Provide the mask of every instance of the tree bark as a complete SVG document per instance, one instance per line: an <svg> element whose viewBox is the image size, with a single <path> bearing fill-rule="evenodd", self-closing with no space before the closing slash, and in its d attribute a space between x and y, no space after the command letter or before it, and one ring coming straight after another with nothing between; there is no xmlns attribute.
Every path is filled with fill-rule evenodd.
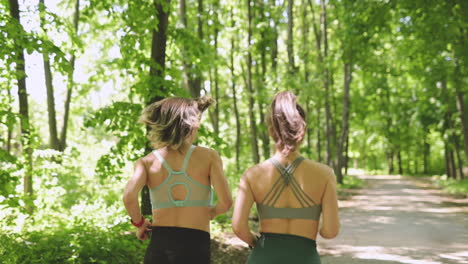
<svg viewBox="0 0 468 264"><path fill-rule="evenodd" d="M451 174L452 171L450 167L451 165L449 153L448 143L445 140L444 144L444 148L445 164L445 169L447 177L447 178L451 178L452 175Z"/></svg>
<svg viewBox="0 0 468 264"><path fill-rule="evenodd" d="M261 42L260 48L261 48L260 52L261 70L261 84L257 86L257 97L260 120L260 126L261 130L260 131L262 143L263 151L263 155L265 159L268 159L270 155L270 143L268 131L265 118L265 111L264 94L263 92L266 86L267 63L266 62L266 42L267 44L266 34L264 28L260 33L261 37L260 44ZM261 22L265 21L265 15L264 5L262 1L259 2L260 15Z"/></svg>
<svg viewBox="0 0 468 264"><path fill-rule="evenodd" d="M344 175L348 175L349 158L349 133L347 133L345 149L345 160L344 164L345 168L345 172Z"/></svg>
<svg viewBox="0 0 468 264"><path fill-rule="evenodd" d="M66 147L67 143L67 135L69 116L69 112L70 112L72 92L75 84L74 81L74 76L76 56L73 52L70 60L71 68L71 72L69 73L68 80L66 100L65 102L64 111L63 124L61 132L60 141L60 151L64 151ZM76 0L75 4L75 8L73 21L74 33L78 35L78 30L80 14L80 0Z"/></svg>
<svg viewBox="0 0 468 264"><path fill-rule="evenodd" d="M463 162L460 153L460 148L458 140L458 136L455 135L455 133L453 133L452 136L453 141L455 150L455 155L457 160L458 170L458 175L457 179L462 179L464 178L463 171Z"/></svg>
<svg viewBox="0 0 468 264"><path fill-rule="evenodd" d="M278 19L276 18L276 14L272 13L271 20L269 24L273 23L272 29L273 35L272 33L272 38L271 59L271 70L273 74L275 81L277 77L277 68L278 48L278 29L277 31L278 23ZM276 6L276 1L274 0L270 0L270 6L271 6L273 10Z"/></svg>
<svg viewBox="0 0 468 264"><path fill-rule="evenodd" d="M33 150L31 146L31 139L29 114L28 97L25 78L26 79L25 67L24 48L14 39L15 51L16 77L18 85L19 110L21 129L21 142L23 149L23 154L26 160L23 186L24 194L31 199L33 195L33 180L32 176L33 166L33 162L32 158ZM9 0L9 10L12 17L21 28L19 5L17 0ZM26 204L26 209L31 215L33 212L33 203L31 202Z"/></svg>
<svg viewBox="0 0 468 264"><path fill-rule="evenodd" d="M259 151L257 141L257 130L255 117L255 113L254 90L252 86L252 56L251 52L252 28L252 18L253 20L252 11L251 0L247 0L248 9L247 7L248 15L248 40L247 63L247 85L249 100L249 113L251 130L251 134L252 155L254 163L259 163Z"/></svg>
<svg viewBox="0 0 468 264"><path fill-rule="evenodd" d="M424 138L424 142L423 159L423 174L427 175L429 171L429 161L430 149L430 145L427 140L428 132L426 132L426 134Z"/></svg>
<svg viewBox="0 0 468 264"><path fill-rule="evenodd" d="M288 22L287 33L287 44L288 64L288 72L292 75L295 71L294 53L293 44L293 24L294 26L293 9L294 1L292 0L288 0L287 13Z"/></svg>
<svg viewBox="0 0 468 264"><path fill-rule="evenodd" d="M339 183L343 183L343 178L342 169L344 165L344 156L343 154L345 142L348 134L349 124L349 114L350 100L349 96L350 90L350 86L352 79L352 63L347 61L344 65L344 90L343 105L342 122L341 135L340 140L338 144L338 153L337 151L338 162L336 171L337 175L337 179Z"/></svg>
<svg viewBox="0 0 468 264"><path fill-rule="evenodd" d="M183 67L184 83L185 89L190 92L193 89L190 87L191 81L191 66L189 62L187 62L187 56L186 45L183 45L181 52L182 54L182 63ZM179 3L179 12L180 20L185 29L188 30L188 21L186 13L186 0L180 0Z"/></svg>
<svg viewBox="0 0 468 264"><path fill-rule="evenodd" d="M217 103L215 104L214 109L215 116L214 129L215 133L219 136L219 118L220 114L219 107L219 85L218 64L218 49L217 51L218 46L219 22L217 18L217 10L219 9L218 5L218 1L216 1L214 15L215 13L214 24L215 29L214 32L214 43L215 55L214 76L214 88L215 86L214 93L215 99Z"/></svg>
<svg viewBox="0 0 468 264"><path fill-rule="evenodd" d="M152 30L152 35L151 59L154 64L150 64L150 71L151 81L149 94L160 94L166 90L163 83L164 77L166 53L167 31L169 14L170 0L164 0L164 3L160 0L154 0L155 11L158 23L157 28ZM149 189L147 185L141 190L141 204L142 202L141 210L143 215L151 215L152 211L149 193ZM164 98L158 95L151 98L147 103L147 105L160 100ZM148 143L145 152L147 153L151 152L151 148ZM147 127L147 132L150 130Z"/></svg>
<svg viewBox="0 0 468 264"><path fill-rule="evenodd" d="M327 150L327 154L326 161L328 165L331 165L333 156L332 151L332 144L333 128L331 123L332 119L330 103L329 75L328 60L328 45L327 22L327 12L325 2L325 0L321 0L321 28L323 36L323 43L324 77L325 103L326 127L326 137L327 141L326 144Z"/></svg>
<svg viewBox="0 0 468 264"><path fill-rule="evenodd" d="M45 49L42 53L43 58L43 62L45 82L47 98L48 119L49 129L49 147L55 150L60 150L60 144L57 131L56 112L55 107L55 103L53 81L53 77L50 65L49 54ZM44 2L44 0L39 0L40 22L40 26L45 35L47 34L45 27L45 19L44 17L46 9Z"/></svg>
<svg viewBox="0 0 468 264"><path fill-rule="evenodd" d="M12 149L11 144L12 139L13 129L12 125L8 125L7 128L7 143L6 148L7 152L11 154ZM12 100L11 93L10 89L7 89L7 93L8 101L10 105L9 104L8 110L11 114L12 113L12 109L11 104Z"/></svg>
<svg viewBox="0 0 468 264"><path fill-rule="evenodd" d="M236 167L237 171L240 171L240 157L241 135L241 125L237 103L236 86L236 80L234 64L235 41L234 35L232 35L231 40L230 64L231 80L231 88L233 96L233 102L236 125ZM235 25L235 21L233 17L233 10L231 6L231 26L233 29Z"/></svg>
<svg viewBox="0 0 468 264"><path fill-rule="evenodd" d="M316 144L317 158L318 162L322 162L322 158L321 153L322 152L321 143L321 107L319 104L316 109L317 111L317 140Z"/></svg>
<svg viewBox="0 0 468 264"><path fill-rule="evenodd" d="M462 75L458 59L455 59L455 64L454 85L456 90L456 94L457 108L459 113L462 129L463 134L464 150L466 159L468 160L468 118L465 111L463 94L462 89L462 82L460 79Z"/></svg>
<svg viewBox="0 0 468 264"><path fill-rule="evenodd" d="M400 176L401 175L403 175L403 168L402 164L401 151L402 150L398 149L397 153L398 167Z"/></svg>
<svg viewBox="0 0 468 264"><path fill-rule="evenodd" d="M394 156L395 154L393 149L392 148L389 152L388 157L388 164L389 170L388 172L391 176L394 172Z"/></svg>

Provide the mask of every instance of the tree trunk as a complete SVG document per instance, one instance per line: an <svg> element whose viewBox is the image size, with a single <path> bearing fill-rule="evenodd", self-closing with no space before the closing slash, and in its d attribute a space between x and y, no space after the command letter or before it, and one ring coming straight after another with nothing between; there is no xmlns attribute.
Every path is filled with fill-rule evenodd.
<svg viewBox="0 0 468 264"><path fill-rule="evenodd" d="M465 178L464 177L463 172L463 162L460 153L460 148L458 140L458 136L454 135L456 134L454 132L452 135L455 151L455 155L457 160L458 168L458 173L459 177L456 178L461 179Z"/></svg>
<svg viewBox="0 0 468 264"><path fill-rule="evenodd" d="M6 149L9 154L11 154L12 149L11 145L12 146L11 142L12 140L13 129L12 125L9 124L7 127L7 142ZM8 110L11 114L12 113L12 109L11 105L12 99L11 92L9 88L7 88L7 96L9 104Z"/></svg>
<svg viewBox="0 0 468 264"><path fill-rule="evenodd" d="M307 19L307 15L308 13L306 0L303 0L302 3L303 8L302 19L302 44L303 54L304 76L304 82L307 86L309 83L309 64L308 66L309 58L309 50L308 45L309 47L308 39L309 31L309 27ZM307 145L307 149L310 155L311 149L312 151L311 134L313 133L311 124L312 119L311 115L312 113L310 103L310 91L306 96L306 106L305 104L307 114L306 118L307 126L306 135Z"/></svg>
<svg viewBox="0 0 468 264"><path fill-rule="evenodd" d="M240 157L241 135L241 125L237 103L236 86L236 80L234 64L235 41L234 35L232 35L231 40L230 64L231 80L231 86L233 97L233 101L234 111L236 123L236 167L237 171L240 171ZM233 29L235 25L235 21L233 18L233 10L231 6L231 26Z"/></svg>
<svg viewBox="0 0 468 264"><path fill-rule="evenodd" d="M391 176L394 172L394 156L395 154L393 150L394 149L390 150L389 154L388 155L388 159L389 173Z"/></svg>
<svg viewBox="0 0 468 264"><path fill-rule="evenodd" d="M316 109L317 109L317 140L316 144L317 158L318 162L322 162L322 158L321 153L322 152L321 145L321 107L319 104Z"/></svg>
<svg viewBox="0 0 468 264"><path fill-rule="evenodd" d="M202 82L202 73L201 71L197 71L195 77L194 75L191 87L191 94L193 98L196 98L200 97L201 86ZM197 29L199 41L203 41L204 36L203 31L203 21L204 15L203 0L198 0L198 17L197 15L198 21L198 29Z"/></svg>
<svg viewBox="0 0 468 264"><path fill-rule="evenodd" d="M397 153L398 167L400 176L401 175L403 175L403 168L402 164L401 151L402 150L398 149Z"/></svg>
<svg viewBox="0 0 468 264"><path fill-rule="evenodd" d="M451 174L450 164L451 164L449 155L449 151L448 144L445 140L444 144L444 148L445 164L445 169L447 177L447 178L451 178L452 175Z"/></svg>
<svg viewBox="0 0 468 264"><path fill-rule="evenodd" d="M270 158L270 142L269 137L268 130L265 118L265 112L266 104L264 103L264 99L266 96L264 92L266 85L267 64L266 61L266 43L267 43L265 30L264 29L260 32L261 38L260 43L261 51L260 49L261 79L260 85L257 85L257 99L259 108L260 124L260 132L262 143L264 160ZM260 1L259 4L260 21L263 22L266 20L265 17L264 3Z"/></svg>
<svg viewBox="0 0 468 264"><path fill-rule="evenodd" d="M218 50L217 52L218 44L218 36L219 32L218 25L219 27L219 22L217 18L217 10L220 8L216 8L219 5L215 4L215 10L214 13L216 17L215 16L214 27L215 27L214 34L214 45L215 55L214 76L214 95L216 102L214 106L214 111L215 115L214 122L214 130L216 135L219 136L219 118L220 114L219 107L219 86L218 65Z"/></svg>
<svg viewBox="0 0 468 264"><path fill-rule="evenodd" d="M294 53L293 46L293 23L294 25L293 16L293 9L294 1L292 0L288 0L287 13L288 22L287 33L287 44L288 64L288 72L292 75L295 71Z"/></svg>
<svg viewBox="0 0 468 264"><path fill-rule="evenodd" d="M349 116L350 100L349 96L350 90L350 86L352 79L352 63L348 61L344 65L344 88L343 107L342 120L341 135L340 140L338 144L338 148L337 155L338 160L336 172L337 174L337 179L339 183L343 183L343 178L342 169L344 165L344 154L343 156L344 147L348 132L349 126Z"/></svg>
<svg viewBox="0 0 468 264"><path fill-rule="evenodd" d="M277 31L278 24L278 20L275 13L273 13L271 17L270 25L273 24L272 29L272 38L271 59L271 70L273 74L275 81L277 78L277 68L278 48L278 29ZM273 10L276 8L276 1L274 0L270 0L270 5Z"/></svg>
<svg viewBox="0 0 468 264"><path fill-rule="evenodd" d="M458 109L461 123L463 135L464 149L466 159L468 160L468 118L465 111L464 105L464 101L462 89L462 81L459 79L464 75L462 75L458 59L455 60L456 66L455 64L454 85L456 90L457 108Z"/></svg>
<svg viewBox="0 0 468 264"><path fill-rule="evenodd" d="M249 100L249 112L251 131L251 136L252 154L254 163L259 163L259 153L257 141L257 130L255 117L255 113L254 90L252 86L252 56L251 51L252 29L252 20L253 18L252 13L251 0L247 0L248 9L247 7L248 15L248 40L247 63L247 85Z"/></svg>
<svg viewBox="0 0 468 264"><path fill-rule="evenodd" d="M451 177L454 179L456 179L456 169L455 162L454 153L451 147L449 147L449 162L450 162L449 166L451 173Z"/></svg>
<svg viewBox="0 0 468 264"><path fill-rule="evenodd" d="M33 181L32 176L33 166L33 162L32 158L33 150L31 146L29 113L28 98L25 79L26 79L24 52L24 48L14 39L14 43L16 50L15 54L16 74L18 85L19 111L21 130L21 143L23 147L23 154L26 160L24 176L24 194L31 199L33 195ZM19 5L17 0L9 0L10 15L16 20L19 26L21 26L20 17ZM32 201L27 203L26 209L31 215L33 212L33 205Z"/></svg>
<svg viewBox="0 0 468 264"><path fill-rule="evenodd" d="M167 34L168 20L170 12L169 8L164 8L164 6L169 7L170 5L170 0L165 0L165 4L158 0L154 0L155 11L156 15L157 30L153 28L152 35L151 60L158 66L150 65L150 78L151 76L150 94L160 94L166 90L163 84L165 67ZM141 193L141 204L142 202L141 210L143 215L152 215L152 209L149 194L149 189L146 184ZM148 101L147 105L160 100L164 98L160 96L155 96ZM147 153L151 152L151 148L148 143L145 152ZM147 133L149 129L147 128Z"/></svg>
<svg viewBox="0 0 468 264"><path fill-rule="evenodd" d="M75 63L76 57L74 53L73 53L70 60L71 68L71 72L69 73L68 80L66 100L65 102L64 111L63 124L61 132L60 142L61 152L66 148L67 134L69 116L71 101L72 92L74 85L74 79ZM73 20L74 34L78 35L78 31L80 11L80 0L76 0L75 5L75 11Z"/></svg>
<svg viewBox="0 0 468 264"><path fill-rule="evenodd" d="M332 138L333 134L332 119L330 103L329 75L328 58L328 45L327 22L327 12L325 2L325 0L321 0L321 28L323 36L323 42L324 46L323 46L324 74L323 79L324 77L325 100L326 124L327 154L326 161L328 165L331 165L333 156L332 151Z"/></svg>
<svg viewBox="0 0 468 264"><path fill-rule="evenodd" d="M49 54L45 49L42 53L45 78L45 82L47 98L48 119L49 129L49 147L55 150L59 150L61 149L57 131L56 112L55 107L55 103L53 81L53 76L51 70L49 56ZM45 28L45 19L44 17L46 9L44 2L44 0L39 0L40 22L40 26L45 35L47 32Z"/></svg>
<svg viewBox="0 0 468 264"><path fill-rule="evenodd" d="M184 78L184 86L186 90L190 92L193 89L190 87L191 83L191 68L192 68L191 64L187 61L187 57L188 55L186 50L187 46L183 42L183 46L181 51L182 57L183 72ZM186 0L180 0L179 3L179 12L180 20L185 30L188 30L188 22L186 12Z"/></svg>
<svg viewBox="0 0 468 264"><path fill-rule="evenodd" d="M429 172L429 161L430 149L430 145L427 140L428 133L426 131L426 134L424 138L424 142L423 159L423 174L427 175Z"/></svg>
<svg viewBox="0 0 468 264"><path fill-rule="evenodd" d="M345 174L343 175L348 175L349 158L349 133L347 133L346 141L345 154L345 164L344 162L345 170Z"/></svg>

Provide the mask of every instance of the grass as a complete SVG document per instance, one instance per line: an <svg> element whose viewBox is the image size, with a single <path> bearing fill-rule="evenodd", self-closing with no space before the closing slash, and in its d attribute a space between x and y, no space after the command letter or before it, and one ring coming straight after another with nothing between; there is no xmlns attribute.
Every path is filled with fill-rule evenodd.
<svg viewBox="0 0 468 264"><path fill-rule="evenodd" d="M365 184L365 181L362 179L356 176L350 175L346 175L343 179L343 183L338 185L338 189L340 190L351 189L358 189L362 188Z"/></svg>
<svg viewBox="0 0 468 264"><path fill-rule="evenodd" d="M435 184L445 192L453 195L465 197L468 197L468 179L459 180L451 179L453 178L448 178L444 175L445 176L433 177Z"/></svg>

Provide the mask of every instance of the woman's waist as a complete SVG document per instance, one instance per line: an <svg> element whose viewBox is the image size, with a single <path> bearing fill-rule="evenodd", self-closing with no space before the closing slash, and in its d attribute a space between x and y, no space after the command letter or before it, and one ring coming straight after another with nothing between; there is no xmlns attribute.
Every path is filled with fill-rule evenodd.
<svg viewBox="0 0 468 264"><path fill-rule="evenodd" d="M311 240L315 240L317 236L318 230L318 224L311 224L308 220L307 223L295 224L288 222L283 219L269 219L267 220L262 220L260 224L260 233L270 234L281 234L301 237L306 238Z"/></svg>
<svg viewBox="0 0 468 264"><path fill-rule="evenodd" d="M200 230L207 232L211 231L210 230L210 217L208 212L199 212L187 213L181 212L177 213L157 212L159 210L153 210L153 220L152 227L176 227L193 229Z"/></svg>
<svg viewBox="0 0 468 264"><path fill-rule="evenodd" d="M151 230L153 234L165 234L165 233L174 235L178 233L185 234L189 233L201 235L206 235L210 236L209 229L208 227L208 230L204 229L196 228L188 226L184 226L164 225L154 225L154 222L152 226L151 225Z"/></svg>

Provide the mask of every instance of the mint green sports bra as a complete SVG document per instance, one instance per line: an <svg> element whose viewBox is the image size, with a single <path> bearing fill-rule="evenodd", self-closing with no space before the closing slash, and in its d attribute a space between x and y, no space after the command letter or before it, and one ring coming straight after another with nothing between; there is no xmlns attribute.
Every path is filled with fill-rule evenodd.
<svg viewBox="0 0 468 264"><path fill-rule="evenodd" d="M273 185L271 189L260 203L257 203L257 208L260 219L270 219L274 218L287 219L300 219L319 220L322 209L321 205L317 204L306 192L301 189L297 181L294 177L293 174L295 170L304 159L303 157L297 157L289 166L285 167L275 159L271 158L269 161L279 170L280 176L276 182ZM288 208L276 207L274 206L276 202L287 187L289 187L301 206L300 208Z"/></svg>
<svg viewBox="0 0 468 264"><path fill-rule="evenodd" d="M182 170L178 171L174 171L159 153L155 149L153 153L168 171L168 177L159 185L151 189L150 190L150 198L152 206L152 209L157 209L177 207L208 207L213 205L213 194L211 186L204 185L192 179L186 172L187 165L191 155L195 147L193 144L189 149L184 159ZM179 185L183 185L187 192L186 196L184 200L175 200L172 195L172 189Z"/></svg>

